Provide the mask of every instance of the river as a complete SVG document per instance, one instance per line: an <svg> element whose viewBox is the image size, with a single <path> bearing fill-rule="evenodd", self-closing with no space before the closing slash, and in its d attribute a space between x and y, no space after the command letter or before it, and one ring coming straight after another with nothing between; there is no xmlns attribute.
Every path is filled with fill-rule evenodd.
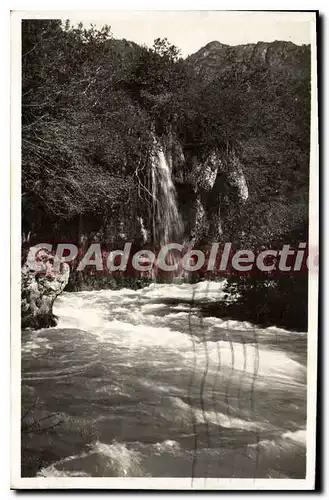
<svg viewBox="0 0 329 500"><path fill-rule="evenodd" d="M307 335L273 327L262 329L245 322L210 317L204 314L204 305L220 300L223 295L223 282L203 282L195 284L154 284L137 291L129 289L64 293L55 301L54 312L60 317L57 328L26 332L22 336L22 476L107 476L253 478L305 478L306 376Z"/></svg>

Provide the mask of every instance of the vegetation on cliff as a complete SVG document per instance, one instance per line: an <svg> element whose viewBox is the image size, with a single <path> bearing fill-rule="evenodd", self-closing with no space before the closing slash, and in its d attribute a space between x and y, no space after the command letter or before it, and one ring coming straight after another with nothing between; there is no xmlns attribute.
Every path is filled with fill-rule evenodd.
<svg viewBox="0 0 329 500"><path fill-rule="evenodd" d="M29 20L22 23L23 48L22 61L22 122L23 126L22 181L24 212L23 230L39 233L46 227L45 218L53 222L52 230L84 215L93 219L93 229L97 230L110 218L124 219L126 226L133 208L142 212L147 191L140 188L147 170L147 152L152 143L151 131L163 136L173 129L184 147L195 149L200 156L216 145L224 148L231 142L239 143L250 191L250 200L241 221L229 210L225 233L230 240L246 235L257 239L259 232L285 233L294 223L307 218L310 85L309 47L302 48L285 44L290 58L287 64L282 41L274 65L249 57L244 64L236 63L230 54L223 56L221 43L212 54L212 58L226 61L224 68L216 74L199 71L202 64L195 55L186 61L179 58L179 50L166 40L156 40L152 50L124 40L114 40L107 25L102 29L64 26L58 21ZM266 49L275 51L275 43Z"/></svg>
<svg viewBox="0 0 329 500"><path fill-rule="evenodd" d="M137 219L142 217L147 227L151 227L150 156L154 134L166 141L170 137L177 146L177 151L193 152L201 161L215 148L222 151L228 148L235 148L243 164L249 190L249 199L242 211L238 209L230 192L224 193L221 210L224 215L223 238L242 247L255 248L280 244L288 239L291 232L298 231L302 240L307 242L310 97L310 47L283 42L230 47L214 42L185 60L180 57L179 50L165 39L157 39L151 49L126 40L114 40L108 25L101 28L64 25L55 20L22 20L22 173L23 235L30 233L30 242L42 239L79 243L84 234L91 240L110 242L124 237L137 243L142 238ZM174 157L173 173L177 182L190 167L188 162L180 162L178 152L176 162Z"/></svg>

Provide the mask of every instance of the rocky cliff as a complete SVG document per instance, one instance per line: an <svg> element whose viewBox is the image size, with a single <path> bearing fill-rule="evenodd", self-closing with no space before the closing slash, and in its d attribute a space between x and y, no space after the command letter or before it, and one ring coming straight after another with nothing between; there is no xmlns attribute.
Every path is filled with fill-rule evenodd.
<svg viewBox="0 0 329 500"><path fill-rule="evenodd" d="M192 66L197 73L209 79L215 78L229 71L247 72L251 67L275 70L283 69L287 72L287 76L292 75L300 77L309 71L310 55L310 45L304 45L299 46L287 41L261 42L249 44L232 46L221 43L217 41L212 41L198 51L187 58L187 62Z"/></svg>

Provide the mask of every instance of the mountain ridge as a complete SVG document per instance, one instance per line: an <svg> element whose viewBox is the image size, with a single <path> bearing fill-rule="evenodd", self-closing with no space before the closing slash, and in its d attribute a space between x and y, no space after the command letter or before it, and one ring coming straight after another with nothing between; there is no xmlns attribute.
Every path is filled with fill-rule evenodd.
<svg viewBox="0 0 329 500"><path fill-rule="evenodd" d="M186 58L186 62L191 65L198 74L204 74L213 78L224 71L235 67L244 70L251 66L255 65L261 67L290 68L298 74L309 70L310 45L297 45L292 42L276 40L272 42L259 42L247 44L229 45L216 41L211 41L197 51Z"/></svg>

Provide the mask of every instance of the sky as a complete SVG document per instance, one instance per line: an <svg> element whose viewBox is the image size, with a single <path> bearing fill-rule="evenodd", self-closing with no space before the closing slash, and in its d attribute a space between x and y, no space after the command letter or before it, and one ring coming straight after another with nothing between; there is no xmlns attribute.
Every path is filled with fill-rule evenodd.
<svg viewBox="0 0 329 500"><path fill-rule="evenodd" d="M92 23L99 27L105 24L111 25L113 38L123 38L141 44L152 45L155 38L160 37L167 37L170 42L181 49L181 55L184 57L195 52L208 43L215 40L225 44L232 45L251 43L262 41L268 42L276 40L290 41L298 45L310 43L310 18L313 13L301 12L249 12L215 11L128 11L81 12L75 11L66 13L68 18L75 24L81 20L85 26Z"/></svg>

